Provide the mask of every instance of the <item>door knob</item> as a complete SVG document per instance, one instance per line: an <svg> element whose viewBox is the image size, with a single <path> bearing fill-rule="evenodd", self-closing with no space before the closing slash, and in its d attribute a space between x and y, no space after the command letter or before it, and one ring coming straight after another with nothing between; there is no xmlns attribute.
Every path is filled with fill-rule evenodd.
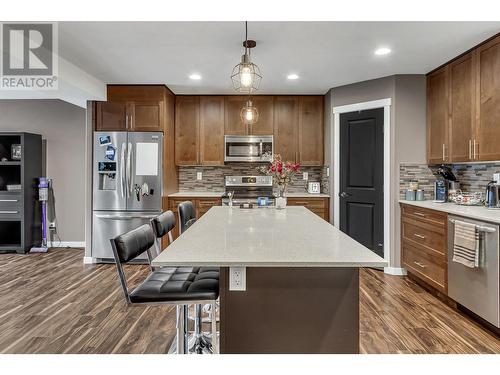
<svg viewBox="0 0 500 375"><path fill-rule="evenodd" d="M342 192L338 195L342 198L346 198L352 195L346 192Z"/></svg>

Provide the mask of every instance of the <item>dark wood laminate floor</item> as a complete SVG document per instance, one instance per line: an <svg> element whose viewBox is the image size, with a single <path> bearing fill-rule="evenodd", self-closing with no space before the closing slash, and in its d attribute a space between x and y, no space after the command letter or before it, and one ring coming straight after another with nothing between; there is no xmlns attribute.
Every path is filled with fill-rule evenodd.
<svg viewBox="0 0 500 375"><path fill-rule="evenodd" d="M175 308L167 306L161 307L126 306L119 284L114 265L82 265L83 251L72 249L53 249L47 254L18 255L10 254L0 254L0 353L165 353L174 337L175 325ZM448 307L407 278L390 276L368 269L360 272L360 352L365 353L500 353L500 340L465 316ZM132 286L143 278L148 271L146 266L131 265L124 268Z"/></svg>

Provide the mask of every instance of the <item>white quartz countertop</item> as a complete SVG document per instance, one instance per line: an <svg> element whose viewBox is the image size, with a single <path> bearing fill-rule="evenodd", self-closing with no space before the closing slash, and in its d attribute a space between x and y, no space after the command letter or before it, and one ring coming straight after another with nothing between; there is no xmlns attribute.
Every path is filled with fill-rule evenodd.
<svg viewBox="0 0 500 375"><path fill-rule="evenodd" d="M217 192L197 191L181 191L183 192L178 192L170 194L167 196L172 198L179 197L212 197L217 198L221 197L225 193L223 192Z"/></svg>
<svg viewBox="0 0 500 375"><path fill-rule="evenodd" d="M312 194L305 192L301 193L287 193L287 195L286 196L290 198L328 198L331 196L328 194L323 193L317 194Z"/></svg>
<svg viewBox="0 0 500 375"><path fill-rule="evenodd" d="M385 260L302 206L287 207L283 210L268 208L244 209L218 206L213 207L157 257L152 262L153 266L239 266L262 267L382 267L387 266Z"/></svg>
<svg viewBox="0 0 500 375"><path fill-rule="evenodd" d="M414 201L400 200L401 203L424 208L440 211L459 216L467 217L472 219L481 220L494 223L500 223L500 210L490 209L483 206L463 206L452 203L437 203L430 200L422 201Z"/></svg>

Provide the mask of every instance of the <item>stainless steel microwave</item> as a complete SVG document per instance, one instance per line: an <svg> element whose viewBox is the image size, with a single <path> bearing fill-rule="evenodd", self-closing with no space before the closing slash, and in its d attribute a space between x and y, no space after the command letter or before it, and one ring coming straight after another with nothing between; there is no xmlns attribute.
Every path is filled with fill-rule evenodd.
<svg viewBox="0 0 500 375"><path fill-rule="evenodd" d="M265 136L250 135L242 136L225 135L225 149L224 162L271 162L274 150L273 145L273 135Z"/></svg>

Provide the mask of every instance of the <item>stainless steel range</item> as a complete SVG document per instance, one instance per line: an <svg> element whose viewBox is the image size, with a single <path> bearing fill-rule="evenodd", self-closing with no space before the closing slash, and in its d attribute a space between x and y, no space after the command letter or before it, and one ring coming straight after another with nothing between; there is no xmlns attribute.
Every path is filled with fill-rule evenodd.
<svg viewBox="0 0 500 375"><path fill-rule="evenodd" d="M249 203L258 204L258 198L267 198L268 202L268 205L274 205L273 186L272 176L226 176L225 181L225 194L222 199L222 205L229 205L230 199L235 206L245 203Z"/></svg>

